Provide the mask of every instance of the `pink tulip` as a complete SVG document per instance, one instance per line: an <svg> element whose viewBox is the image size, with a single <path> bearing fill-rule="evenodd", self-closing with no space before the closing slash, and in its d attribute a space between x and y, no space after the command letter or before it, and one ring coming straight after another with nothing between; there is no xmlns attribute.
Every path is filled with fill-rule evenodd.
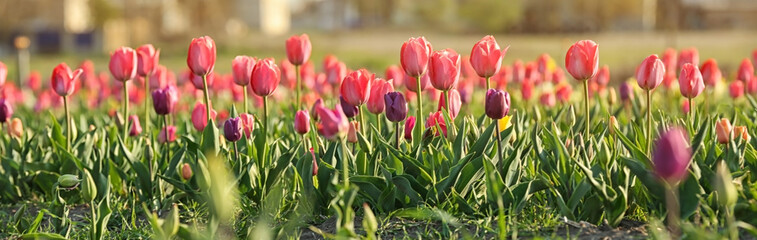
<svg viewBox="0 0 757 240"><path fill-rule="evenodd" d="M139 120L138 116L136 115L133 115L129 116L129 121L131 124L131 126L129 134L131 136L139 136L137 135L141 134L142 130Z"/></svg>
<svg viewBox="0 0 757 240"><path fill-rule="evenodd" d="M204 84L202 76L198 75L192 74L191 81L192 85L198 90L203 90L204 88ZM218 74L211 72L205 76L208 87L209 88L210 88L215 85L215 81L218 76Z"/></svg>
<svg viewBox="0 0 757 240"><path fill-rule="evenodd" d="M296 132L303 135L309 132L310 126L310 115L308 114L307 110L300 110L296 112L294 123L294 128Z"/></svg>
<svg viewBox="0 0 757 240"><path fill-rule="evenodd" d="M198 102L195 106L192 112L191 119L191 121L194 127L197 131L202 132L207 125L208 125L208 121L207 117L205 104ZM210 118L214 120L216 119L217 113L216 111L211 109L211 114Z"/></svg>
<svg viewBox="0 0 757 240"><path fill-rule="evenodd" d="M583 81L592 78L597 72L599 67L598 66L599 61L598 46L594 41L588 40L584 40L577 42L571 46L566 54L565 65L568 72L577 80Z"/></svg>
<svg viewBox="0 0 757 240"><path fill-rule="evenodd" d="M430 114L425 125L426 129L431 129L435 136L440 136L440 134L443 134L446 138L447 134L447 128L443 114L439 111L431 113Z"/></svg>
<svg viewBox="0 0 757 240"><path fill-rule="evenodd" d="M755 71L753 66L751 62L748 58L744 58L740 64L737 73L737 80L743 81L744 83L748 83L754 76Z"/></svg>
<svg viewBox="0 0 757 240"><path fill-rule="evenodd" d="M243 86L247 86L250 82L252 71L256 63L257 59L253 57L245 56L236 56L232 62L232 69L233 81L238 85Z"/></svg>
<svg viewBox="0 0 757 240"><path fill-rule="evenodd" d="M386 79L394 84L393 85L399 86L403 84L405 79L404 80L405 75L401 68L396 65L392 65L388 67L387 67L385 71L385 79Z"/></svg>
<svg viewBox="0 0 757 240"><path fill-rule="evenodd" d="M177 139L176 132L176 127L174 126L170 126L162 128L158 136L158 143L163 144L167 142L173 142ZM168 139L165 138L168 137Z"/></svg>
<svg viewBox="0 0 757 240"><path fill-rule="evenodd" d="M506 53L508 48L500 49L500 47L493 36L489 35L484 37L473 46L470 57L470 64L478 75L483 78L487 78L496 74L499 70L501 66L502 60Z"/></svg>
<svg viewBox="0 0 757 240"><path fill-rule="evenodd" d="M446 108L446 97L443 92L439 95L438 106L437 111L442 112L443 108L448 110L450 119L454 119L458 116L462 103L460 93L456 89L452 89L448 91L449 97L449 102L450 108Z"/></svg>
<svg viewBox="0 0 757 240"><path fill-rule="evenodd" d="M681 109L684 114L689 114L690 110L690 103L687 101L683 101L681 105Z"/></svg>
<svg viewBox="0 0 757 240"><path fill-rule="evenodd" d="M163 88L168 85L168 79L169 71L166 67L161 65L157 65L152 72L149 79L149 85L150 89L154 89Z"/></svg>
<svg viewBox="0 0 757 240"><path fill-rule="evenodd" d="M460 74L460 56L453 49L446 49L444 50L436 51L431 54L429 65L429 72L431 85L435 88L441 91L447 91L455 87L456 87Z"/></svg>
<svg viewBox="0 0 757 240"><path fill-rule="evenodd" d="M326 74L326 79L328 83L335 86L341 84L341 82L347 74L347 69L344 63L339 61L337 58L332 55L328 55L324 61L324 70Z"/></svg>
<svg viewBox="0 0 757 240"><path fill-rule="evenodd" d="M557 86L555 94L558 101L564 104L569 102L571 94L572 94L572 87L568 84L562 84L558 86Z"/></svg>
<svg viewBox="0 0 757 240"><path fill-rule="evenodd" d="M295 89L296 84L296 80L297 74L294 65L286 59L285 59L281 61L280 69L281 73L281 85L289 89Z"/></svg>
<svg viewBox="0 0 757 240"><path fill-rule="evenodd" d="M119 47L116 51L112 53L110 58L109 67L111 73L116 80L123 82L130 80L135 78L137 73L137 66L138 60L136 51L128 47Z"/></svg>
<svg viewBox="0 0 757 240"><path fill-rule="evenodd" d="M253 69L251 76L251 84L253 92L257 95L263 97L269 96L274 93L280 81L281 74L279 69L275 63L275 60L271 58L267 58L258 61Z"/></svg>
<svg viewBox="0 0 757 240"><path fill-rule="evenodd" d="M523 63L520 59L516 59L512 66L512 80L517 83L523 83L525 80L525 67Z"/></svg>
<svg viewBox="0 0 757 240"><path fill-rule="evenodd" d="M7 74L8 72L7 67L1 60L0 62L0 86L4 86L7 78Z"/></svg>
<svg viewBox="0 0 757 240"><path fill-rule="evenodd" d="M592 79L593 81L594 82L598 84L600 90L604 89L609 84L610 80L610 71L608 66L604 65Z"/></svg>
<svg viewBox="0 0 757 240"><path fill-rule="evenodd" d="M249 139L251 134L254 129L254 119L253 115L247 113L243 113L239 115L243 128L246 137Z"/></svg>
<svg viewBox="0 0 757 240"><path fill-rule="evenodd" d="M411 38L402 44L402 48L400 51L400 62L407 75L416 78L426 73L428 67L429 59L432 50L431 45L423 36L418 38Z"/></svg>
<svg viewBox="0 0 757 240"><path fill-rule="evenodd" d="M31 71L27 79L27 83L26 86L30 88L33 92L38 93L41 89L42 85L41 74L37 71Z"/></svg>
<svg viewBox="0 0 757 240"><path fill-rule="evenodd" d="M416 93L418 92L416 78L412 77L408 75L405 75L404 77L406 89L412 92ZM429 84L430 84L430 78L429 74L426 74L421 77L421 91L427 89Z"/></svg>
<svg viewBox="0 0 757 240"><path fill-rule="evenodd" d="M320 120L317 126L319 133L327 139L334 141L341 139L346 135L350 128L349 123L347 118L344 114L341 107L336 107L334 110L323 107L317 109Z"/></svg>
<svg viewBox="0 0 757 240"><path fill-rule="evenodd" d="M636 73L636 79L639 86L643 89L648 90L652 90L659 86L662 83L665 72L665 67L662 61L658 57L658 56L653 54L646 58L641 64L638 69Z"/></svg>
<svg viewBox="0 0 757 240"><path fill-rule="evenodd" d="M757 92L757 79L753 78L748 82L747 82L746 86L746 90L748 94L756 94Z"/></svg>
<svg viewBox="0 0 757 240"><path fill-rule="evenodd" d="M301 65L308 61L311 53L312 48L311 43L307 34L303 34L298 36L296 35L290 37L286 42L286 51L287 57L290 62L295 65Z"/></svg>
<svg viewBox="0 0 757 240"><path fill-rule="evenodd" d="M373 82L375 78L375 74L370 73L365 69L359 69L361 70L351 72L348 76L345 77L340 87L340 93L342 97L344 97L345 101L351 105L360 106L364 104L368 101L371 91Z"/></svg>
<svg viewBox="0 0 757 240"><path fill-rule="evenodd" d="M549 82L553 80L551 78L552 76L552 71L549 67L550 62L553 62L552 58L546 53L542 53L537 59L536 65L537 67L536 71L537 70L540 76L540 79L545 82Z"/></svg>
<svg viewBox="0 0 757 240"><path fill-rule="evenodd" d="M404 126L404 138L409 141L412 141L412 132L414 127L416 123L416 117L414 116L408 116Z"/></svg>
<svg viewBox="0 0 757 240"><path fill-rule="evenodd" d="M743 82L739 81L733 81L729 86L729 92L730 96L734 99L738 99L740 97L744 94L744 86Z"/></svg>
<svg viewBox="0 0 757 240"><path fill-rule="evenodd" d="M530 82L527 81L521 84L521 92L523 100L527 101L530 100L533 94L533 84Z"/></svg>
<svg viewBox="0 0 757 240"><path fill-rule="evenodd" d="M553 84L558 84L564 81L565 79L564 70L563 72L562 68L555 68L552 74L552 80Z"/></svg>
<svg viewBox="0 0 757 240"><path fill-rule="evenodd" d="M556 102L555 96L549 92L543 92L539 99L541 104L546 107L550 108L555 106Z"/></svg>
<svg viewBox="0 0 757 240"><path fill-rule="evenodd" d="M722 77L722 74L715 59L707 59L703 64L701 68L701 72L705 85L711 87L715 87L717 83L721 81Z"/></svg>
<svg viewBox="0 0 757 240"><path fill-rule="evenodd" d="M697 49L692 47L687 49L682 49L679 54L677 65L679 71L682 70L683 65L687 63L694 64L692 65L699 66L699 54ZM669 71L673 71L673 69L668 69Z"/></svg>
<svg viewBox="0 0 757 240"><path fill-rule="evenodd" d="M677 72L672 69L678 69L678 54L676 50L672 48L667 48L663 53L661 59L664 65L665 69L669 70L668 73L672 75L674 79Z"/></svg>
<svg viewBox="0 0 757 240"><path fill-rule="evenodd" d="M149 76L153 71L159 64L160 50L156 50L152 44L146 44L137 48L137 57L138 61L137 66L137 74L142 77Z"/></svg>
<svg viewBox="0 0 757 240"><path fill-rule="evenodd" d="M694 98L700 94L704 89L704 85L703 78L697 66L689 63L687 63L682 66L682 69L680 75L680 81L679 85L681 94L687 98Z"/></svg>
<svg viewBox="0 0 757 240"><path fill-rule="evenodd" d="M214 40L208 36L205 36L197 38L193 38L189 46L187 58L187 64L191 71L196 75L202 76L207 74L213 71L216 59L216 46Z"/></svg>
<svg viewBox="0 0 757 240"><path fill-rule="evenodd" d="M80 69L76 69L73 73L66 63L59 63L53 71L51 78L51 88L54 89L57 94L62 97L70 95L74 92L75 83L79 78L84 71Z"/></svg>
<svg viewBox="0 0 757 240"><path fill-rule="evenodd" d="M368 111L374 114L379 114L383 113L385 109L384 97L385 93L394 92L394 88L391 82L378 78L376 78L373 83L371 87L371 93L369 97L368 101L366 105L368 109Z"/></svg>

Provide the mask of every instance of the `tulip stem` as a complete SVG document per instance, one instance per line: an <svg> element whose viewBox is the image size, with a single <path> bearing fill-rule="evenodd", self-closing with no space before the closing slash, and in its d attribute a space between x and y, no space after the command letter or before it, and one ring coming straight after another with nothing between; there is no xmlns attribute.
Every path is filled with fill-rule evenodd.
<svg viewBox="0 0 757 240"><path fill-rule="evenodd" d="M416 96L418 105L417 108L417 115L416 119L417 123L415 129L416 137L413 138L413 141L418 141L419 145L420 144L423 132L422 128L423 128L424 124L423 123L422 113L423 105L422 100L421 77L423 76L417 76L416 79Z"/></svg>
<svg viewBox="0 0 757 240"><path fill-rule="evenodd" d="M583 83L584 87L585 101L585 106L586 120L585 127L586 125L585 132L586 137L588 140L590 133L590 102L589 93L588 80L584 80Z"/></svg>
<svg viewBox="0 0 757 240"><path fill-rule="evenodd" d="M490 77L487 76L485 79L486 81L486 91L491 88L490 85Z"/></svg>
<svg viewBox="0 0 757 240"><path fill-rule="evenodd" d="M668 221L668 228L671 234L672 239L676 239L680 236L679 221L679 208L677 196L677 184L665 183L666 189L667 187L665 197Z"/></svg>
<svg viewBox="0 0 757 240"><path fill-rule="evenodd" d="M63 99L65 111L65 115L67 131L66 134L67 134L66 143L66 150L70 150L72 131L69 108L68 103L68 97L64 95Z"/></svg>
<svg viewBox="0 0 757 240"><path fill-rule="evenodd" d="M268 111L267 100L267 96L264 96L263 99L263 124L263 132L264 144L267 144L267 129L268 125L267 120Z"/></svg>
<svg viewBox="0 0 757 240"><path fill-rule="evenodd" d="M365 124L364 117L365 113L363 105L362 105L358 108L360 108L358 115L359 116L360 124L360 129L355 129L357 130L356 133L359 132L361 132L366 133L363 131L367 131L365 129Z"/></svg>
<svg viewBox="0 0 757 240"><path fill-rule="evenodd" d="M646 93L647 99L647 139L646 137L647 143L647 152L649 157L651 158L651 153L652 133L652 126L651 105L651 91L647 89Z"/></svg>
<svg viewBox="0 0 757 240"><path fill-rule="evenodd" d="M449 124L450 130L447 135L449 142L453 142L453 134L450 133L456 133L454 124L454 120L452 117L450 104L449 95L449 91L447 90L445 91L443 91L443 92L445 103L444 107L447 111L447 117L449 117Z"/></svg>
<svg viewBox="0 0 757 240"><path fill-rule="evenodd" d="M693 103L691 98L688 98L688 103L689 111L688 115L689 115L690 124L694 125L693 124L693 120L694 122L693 116L694 112Z"/></svg>
<svg viewBox="0 0 757 240"><path fill-rule="evenodd" d="M239 161L239 153L237 145L237 141L235 141L236 142L233 142L235 155L235 159L238 163ZM307 139L302 139L305 140ZM307 142L306 140L305 142Z"/></svg>
<svg viewBox="0 0 757 240"><path fill-rule="evenodd" d="M296 103L297 109L296 107L295 115L297 110L300 110L301 106L301 100L300 96L301 86L301 79L299 69L300 66L299 65L295 65L296 85Z"/></svg>
<svg viewBox="0 0 757 240"><path fill-rule="evenodd" d="M376 119L377 128L379 135L380 138L381 132L381 115L380 113L375 115Z"/></svg>
<svg viewBox="0 0 757 240"><path fill-rule="evenodd" d="M395 146L399 151L400 139L400 128L401 122L396 122L395 125L395 133L396 139Z"/></svg>
<svg viewBox="0 0 757 240"><path fill-rule="evenodd" d="M128 105L129 100L128 89L128 84L127 86L128 81L124 81L123 84L123 107L124 113L123 118L123 141L126 142L128 134L128 123L129 119L128 117L129 109L129 103Z"/></svg>
<svg viewBox="0 0 757 240"><path fill-rule="evenodd" d="M163 163L168 163L170 160L170 142L168 127L168 120L167 115L164 115L163 117L163 121L165 132L164 130L165 137L166 151L166 155L165 162Z"/></svg>
<svg viewBox="0 0 757 240"><path fill-rule="evenodd" d="M504 164L502 153L502 144L500 130L499 124L498 120L494 120L496 121L493 121L495 125L496 136L497 144L497 154L499 162L498 164Z"/></svg>
<svg viewBox="0 0 757 240"><path fill-rule="evenodd" d="M149 82L149 74L144 77L145 98L144 105L144 115L145 133L149 135L150 136L152 136L152 133L150 131L150 123L149 104L151 97Z"/></svg>
<svg viewBox="0 0 757 240"><path fill-rule="evenodd" d="M341 140L340 138L342 150L342 171L343 183L346 189L347 188L348 188L350 184L349 181L348 172L348 168L349 160L347 159L349 155L348 150L347 143L346 145L347 139L343 137Z"/></svg>
<svg viewBox="0 0 757 240"><path fill-rule="evenodd" d="M205 121L206 123L210 123L210 94L208 94L208 75L206 74L207 75L202 75L202 92L204 96L205 94L205 115L206 119Z"/></svg>
<svg viewBox="0 0 757 240"><path fill-rule="evenodd" d="M241 86L243 87L244 103L243 110L244 108L244 113L248 113L248 104L247 87L245 86Z"/></svg>

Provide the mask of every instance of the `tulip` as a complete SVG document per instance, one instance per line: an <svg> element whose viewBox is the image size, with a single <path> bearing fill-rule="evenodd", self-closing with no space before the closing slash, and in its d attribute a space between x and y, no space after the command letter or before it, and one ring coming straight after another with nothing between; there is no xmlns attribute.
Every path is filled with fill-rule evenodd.
<svg viewBox="0 0 757 240"><path fill-rule="evenodd" d="M429 72L431 85L435 88L441 91L447 91L455 87L459 79L460 71L460 57L453 49L446 49L444 50L436 51L431 54L429 65Z"/></svg>
<svg viewBox="0 0 757 240"><path fill-rule="evenodd" d="M391 82L378 78L376 78L371 87L371 92L368 101L366 105L368 109L368 111L374 114L380 114L384 112L385 108L384 95L390 92L394 92L394 88Z"/></svg>
<svg viewBox="0 0 757 240"><path fill-rule="evenodd" d="M345 78L347 74L347 70L345 64L337 59L332 55L328 55L324 61L324 70L326 74L327 78L327 82L334 86L341 84L341 81Z"/></svg>
<svg viewBox="0 0 757 240"><path fill-rule="evenodd" d="M405 86L409 91L413 92L418 93L418 86L416 86L416 79L407 75L404 75L405 85ZM420 89L420 93L421 92L429 87L428 86L430 83L430 78L428 74L421 76L420 79Z"/></svg>
<svg viewBox="0 0 757 240"><path fill-rule="evenodd" d="M599 85L599 90L606 88L610 81L610 73L608 65L604 65L603 67L599 69L596 75L594 76L592 80Z"/></svg>
<svg viewBox="0 0 757 240"><path fill-rule="evenodd" d="M216 59L216 46L214 40L208 36L205 36L197 38L193 38L189 46L187 58L187 64L190 69L195 75L204 76L208 74L213 71Z"/></svg>
<svg viewBox="0 0 757 240"><path fill-rule="evenodd" d="M12 136L20 138L24 137L23 136L24 130L22 121L18 118L14 118L10 121L9 128L9 132Z"/></svg>
<svg viewBox="0 0 757 240"><path fill-rule="evenodd" d="M78 69L72 72L66 63L61 63L54 68L51 78L51 83L52 87L59 96L63 97L64 106L66 115L67 127L67 150L70 146L70 143L72 131L71 120L69 112L68 104L68 100L67 96L73 94L76 82L80 77L83 72L83 69ZM123 105L128 106L127 103Z"/></svg>
<svg viewBox="0 0 757 240"><path fill-rule="evenodd" d="M557 87L555 93L557 100L564 104L569 102L571 94L572 94L572 89L571 85L567 84L562 84L558 86Z"/></svg>
<svg viewBox="0 0 757 240"><path fill-rule="evenodd" d="M308 133L310 129L310 116L307 111L308 110L300 110L295 113L294 127L295 131L300 134L303 135Z"/></svg>
<svg viewBox="0 0 757 240"><path fill-rule="evenodd" d="M169 142L174 142L176 139L176 127L174 126L167 126L169 127L164 127L160 132L158 136L158 142L162 144Z"/></svg>
<svg viewBox="0 0 757 240"><path fill-rule="evenodd" d="M619 129L619 125L617 120L615 116L610 116L609 121L610 127L609 132L610 130L611 135L614 135L616 130L614 129Z"/></svg>
<svg viewBox="0 0 757 240"><path fill-rule="evenodd" d="M607 99L610 106L611 107L616 103L617 99L617 94L614 88L609 88L608 93Z"/></svg>
<svg viewBox="0 0 757 240"><path fill-rule="evenodd" d="M153 91L152 94L153 105L155 112L159 115L166 115L174 112L175 106L178 101L178 92L174 86L167 86L167 87Z"/></svg>
<svg viewBox="0 0 757 240"><path fill-rule="evenodd" d="M409 116L405 122L404 131L404 138L409 141L412 141L412 132L416 123L416 118L413 116Z"/></svg>
<svg viewBox="0 0 757 240"><path fill-rule="evenodd" d="M0 86L4 86L7 78L7 74L8 72L7 67L1 60L0 62Z"/></svg>
<svg viewBox="0 0 757 240"><path fill-rule="evenodd" d="M729 86L729 92L730 96L734 99L737 99L743 95L745 91L744 88L744 84L740 81L733 81Z"/></svg>
<svg viewBox="0 0 757 240"><path fill-rule="evenodd" d="M290 37L286 42L286 50L288 61L292 63L295 67L295 73L300 73L299 72L299 66L300 66L307 62L310 56L312 47L309 38L307 34L303 34L299 36L295 35ZM302 82L300 78L299 74L296 74L296 94L297 108L299 111L301 104L300 93L302 86Z"/></svg>
<svg viewBox="0 0 757 240"><path fill-rule="evenodd" d="M546 107L549 108L554 107L556 103L555 95L549 92L546 92L542 93L539 99L541 104Z"/></svg>
<svg viewBox="0 0 757 240"><path fill-rule="evenodd" d="M489 35L484 37L473 46L470 57L470 63L478 76L486 79L486 89L490 88L489 78L495 75L500 69L502 60L506 53L509 46L504 49L500 49L500 47L493 36Z"/></svg>
<svg viewBox="0 0 757 240"><path fill-rule="evenodd" d="M701 72L705 85L711 87L715 87L717 83L721 81L722 74L715 59L708 59L703 63L701 68Z"/></svg>
<svg viewBox="0 0 757 240"><path fill-rule="evenodd" d="M319 119L318 115L316 110L321 107L324 107L323 100L320 98L316 100L312 106L310 111L311 117L314 121L318 121Z"/></svg>
<svg viewBox="0 0 757 240"><path fill-rule="evenodd" d="M240 118L238 117L234 117L236 118L231 118L225 121L224 126L224 136L228 142L235 142L241 139L243 135L244 126L243 125Z"/></svg>
<svg viewBox="0 0 757 240"><path fill-rule="evenodd" d="M637 82L641 88L646 90L647 100L647 118L648 122L647 127L647 139L652 139L651 133L652 129L651 106L651 91L655 89L662 82L665 71L665 67L662 61L657 57L659 56L653 54L646 58L639 67L636 73ZM648 152L651 151L651 141L649 141L648 148Z"/></svg>
<svg viewBox="0 0 757 240"><path fill-rule="evenodd" d="M626 82L622 82L619 87L618 90L620 97L621 101L625 102L626 103L633 99L633 95L634 95L632 86Z"/></svg>
<svg viewBox="0 0 757 240"><path fill-rule="evenodd" d="M438 112L430 113L425 126L427 129L431 129L435 136L440 136L440 134L443 134L446 138L447 134L447 128L442 112L436 111Z"/></svg>
<svg viewBox="0 0 757 240"><path fill-rule="evenodd" d="M493 119L499 120L505 117L509 113L510 107L510 98L509 94L505 91L494 89L489 89L486 94L485 105L485 111L487 116Z"/></svg>
<svg viewBox="0 0 757 240"><path fill-rule="evenodd" d="M685 101L681 103L681 109L684 114L689 114L691 109L691 107L688 101Z"/></svg>
<svg viewBox="0 0 757 240"><path fill-rule="evenodd" d="M156 66L158 66L160 54L160 50L156 50L153 45L149 44L145 44L137 48L137 75L144 77L148 76L152 73Z"/></svg>
<svg viewBox="0 0 757 240"><path fill-rule="evenodd" d="M384 95L384 99L386 108L386 116L388 120L395 123L395 127L396 143L395 147L399 148L400 134L400 122L404 120L407 116L408 110L407 102L402 93L398 92L390 92Z"/></svg>
<svg viewBox="0 0 757 240"><path fill-rule="evenodd" d="M536 69L539 75L539 78L544 82L548 82L552 81L551 76L552 78L552 69L554 69L554 61L549 54L543 53L537 58L536 65Z"/></svg>
<svg viewBox="0 0 757 240"><path fill-rule="evenodd" d="M110 58L109 67L111 73L116 80L123 82L136 78L138 64L138 60L136 51L128 47L121 47L112 53Z"/></svg>
<svg viewBox="0 0 757 240"><path fill-rule="evenodd" d="M749 82L753 77L755 72L754 67L751 62L748 58L744 58L740 64L737 73L737 80L741 81L745 83Z"/></svg>
<svg viewBox="0 0 757 240"><path fill-rule="evenodd" d="M310 148L310 154L312 157L312 175L315 176L318 174L318 167L317 160L315 152L313 148Z"/></svg>
<svg viewBox="0 0 757 240"><path fill-rule="evenodd" d="M343 112L348 118L352 118L356 116L360 113L360 109L356 106L350 104L341 96L339 97L340 103L340 107L343 111Z"/></svg>
<svg viewBox="0 0 757 240"><path fill-rule="evenodd" d="M334 141L343 139L349 130L350 126L347 118L341 108L337 106L334 110L323 107L317 109L320 120L317 126L318 132L326 138L326 139Z"/></svg>
<svg viewBox="0 0 757 240"><path fill-rule="evenodd" d="M429 60L432 50L431 44L423 37L411 38L407 41L403 43L400 54L401 56L400 60L402 67L409 76L417 78L425 74L427 69Z"/></svg>
<svg viewBox="0 0 757 240"><path fill-rule="evenodd" d="M438 106L437 111L442 112L442 109L446 109L449 114L450 119L453 120L458 116L462 104L460 94L456 89L452 89L446 93L448 94L440 93L438 101ZM446 108L449 103L450 108ZM449 96L449 99L446 97Z"/></svg>
<svg viewBox="0 0 757 240"><path fill-rule="evenodd" d="M137 136L142 133L142 128L140 124L139 119L137 116L138 115L131 115L129 118L129 122L131 122L131 126L130 130L129 135L133 137L133 136Z"/></svg>
<svg viewBox="0 0 757 240"><path fill-rule="evenodd" d="M734 126L733 128L734 136L737 138L741 137L744 141L748 142L750 139L750 137L747 129L746 126Z"/></svg>
<svg viewBox="0 0 757 240"><path fill-rule="evenodd" d="M747 82L745 88L746 93L750 94L754 94L757 93L757 79L753 78L753 79Z"/></svg>
<svg viewBox="0 0 757 240"><path fill-rule="evenodd" d="M394 84L392 85L398 85L398 86L405 83L406 79L405 80L405 75L402 69L396 65L391 65L385 69L385 79L386 79ZM413 84L409 84L411 85L415 85L414 82L414 78L413 80Z"/></svg>
<svg viewBox="0 0 757 240"><path fill-rule="evenodd" d="M188 163L183 163L185 164L182 164L181 172L181 176L184 181L189 181L193 175L191 167Z"/></svg>
<svg viewBox="0 0 757 240"><path fill-rule="evenodd" d="M678 68L678 54L676 50L672 48L667 48L663 53L661 59L661 60L664 64L665 69L668 69L672 71L667 72L673 74L673 78L675 78L675 74L676 72L672 70ZM683 55L683 51L682 49L682 53Z"/></svg>
<svg viewBox="0 0 757 240"><path fill-rule="evenodd" d="M232 63L232 71L233 79L234 83L238 85L243 87L244 105L244 112L247 113L248 111L247 94L246 92L247 88L243 86L245 86L249 85L253 68L256 64L257 59L253 57L245 56L236 56Z"/></svg>
<svg viewBox="0 0 757 240"><path fill-rule="evenodd" d="M582 81L584 85L586 120L586 125L585 129L586 133L586 137L588 137L590 133L590 129L589 90L587 80L593 77L597 73L598 69L599 54L598 53L598 45L594 42L590 40L582 40L574 44L569 48L565 58L565 66L567 71L577 80Z"/></svg>
<svg viewBox="0 0 757 240"><path fill-rule="evenodd" d="M523 83L525 80L525 67L523 63L520 59L517 59L513 62L512 67L512 80L515 82L519 83Z"/></svg>
<svg viewBox="0 0 757 240"><path fill-rule="evenodd" d="M4 98L0 98L0 124L7 122L10 120L14 112L13 108L8 100Z"/></svg>
<svg viewBox="0 0 757 240"><path fill-rule="evenodd" d="M254 129L254 119L253 115L247 113L243 113L239 115L244 131L245 135L249 140L251 134Z"/></svg>
<svg viewBox="0 0 757 240"><path fill-rule="evenodd" d="M704 83L703 78L697 66L693 65L689 63L683 65L680 76L680 81L679 85L681 94L688 99L689 104L689 108L691 109L692 99L700 94L704 89ZM693 114L693 110L688 113Z"/></svg>
<svg viewBox="0 0 757 240"><path fill-rule="evenodd" d="M34 93L38 93L42 86L41 74L37 71L31 71L27 79L27 85Z"/></svg>
<svg viewBox="0 0 757 240"><path fill-rule="evenodd" d="M259 96L264 97L270 96L276 89L280 81L280 71L272 58L267 58L258 61L255 65L252 71L251 76L251 82L253 93Z"/></svg>
<svg viewBox="0 0 757 240"><path fill-rule="evenodd" d="M716 132L716 136L718 143L722 144L726 144L733 138L731 134L732 128L730 121L726 118L722 118L716 122L715 130Z"/></svg>
<svg viewBox="0 0 757 240"><path fill-rule="evenodd" d="M681 70L682 69L684 64L689 63L696 66L699 66L699 54L697 49L695 48L689 48L687 49L683 49L680 51L678 59L677 64L678 69ZM672 68L668 70L672 71Z"/></svg>
<svg viewBox="0 0 757 240"><path fill-rule="evenodd" d="M659 137L655 142L655 146L653 158L655 173L663 180L669 183L676 183L683 179L686 175L692 153L688 143L688 136L685 130L678 127L674 127L663 133Z"/></svg>
<svg viewBox="0 0 757 240"><path fill-rule="evenodd" d="M347 136L347 142L352 143L357 143L358 139L357 134L360 130L360 125L357 121L353 121L349 123L349 128Z"/></svg>
<svg viewBox="0 0 757 240"><path fill-rule="evenodd" d="M162 88L168 85L168 81L169 75L171 75L170 71L164 66L160 65L156 65L154 69L148 80L149 84L147 89L155 89Z"/></svg>
<svg viewBox="0 0 757 240"><path fill-rule="evenodd" d="M376 76L365 69L360 69L360 70L351 72L348 76L345 77L340 87L340 93L347 103L356 106L360 106L366 103L368 100L371 92L372 84Z"/></svg>
<svg viewBox="0 0 757 240"><path fill-rule="evenodd" d="M191 117L191 121L194 127L198 132L202 132L212 118L214 120L216 117L217 113L214 109L210 111L210 117L206 116L207 112L202 110L206 108L205 104L198 102L193 109Z"/></svg>

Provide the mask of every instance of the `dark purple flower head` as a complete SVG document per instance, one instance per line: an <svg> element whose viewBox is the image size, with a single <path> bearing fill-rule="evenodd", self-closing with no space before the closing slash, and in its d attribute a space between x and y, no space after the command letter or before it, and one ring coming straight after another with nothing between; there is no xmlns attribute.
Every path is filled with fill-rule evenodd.
<svg viewBox="0 0 757 240"><path fill-rule="evenodd" d="M234 117L236 118L231 118L227 120L224 124L224 135L227 140L231 142L235 142L241 139L242 138L243 130L243 126L239 117Z"/></svg>
<svg viewBox="0 0 757 240"><path fill-rule="evenodd" d="M510 107L510 97L508 93L504 91L495 89L488 89L486 96L485 105L485 109L486 115L493 119L501 119L505 117L509 113Z"/></svg>
<svg viewBox="0 0 757 240"><path fill-rule="evenodd" d="M344 113L347 118L352 118L358 115L359 114L359 110L358 106L352 105L345 101L343 97L341 95L340 98L340 105Z"/></svg>
<svg viewBox="0 0 757 240"><path fill-rule="evenodd" d="M399 122L403 121L407 117L408 109L407 103L405 97L399 92L390 92L384 95L384 99L386 108L386 118L392 122Z"/></svg>

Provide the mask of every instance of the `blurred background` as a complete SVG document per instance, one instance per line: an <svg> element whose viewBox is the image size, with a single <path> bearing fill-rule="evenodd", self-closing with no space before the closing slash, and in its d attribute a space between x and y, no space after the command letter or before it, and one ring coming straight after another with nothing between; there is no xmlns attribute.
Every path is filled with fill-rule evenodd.
<svg viewBox="0 0 757 240"><path fill-rule="evenodd" d="M213 37L219 46L218 71L228 72L234 55L284 58L284 39L293 34L310 33L314 49L312 59L318 67L325 54L335 54L351 68L366 67L379 73L390 64L398 64L400 44L412 36L426 36L436 49L452 48L467 56L473 44L485 35L494 35L501 46L511 46L504 61L507 65L516 59L535 60L541 53L549 53L561 67L565 52L570 44L581 39L592 39L600 44L600 65L609 64L614 82L631 76L636 65L648 54L661 53L666 47L679 48L698 47L702 59L717 58L726 77L735 71L742 58L750 56L752 49L757 48L757 1L753 0L0 0L0 60L9 65L9 79L24 79L30 70L41 71L45 77L58 62L65 61L74 66L85 59L94 59L97 70L107 70L108 53L121 46L136 47L145 43L152 43L162 51L161 63L175 70L185 69L186 50L191 38L206 35ZM28 67L18 68L16 62L30 62ZM27 54L18 54L17 48L26 49Z"/></svg>

